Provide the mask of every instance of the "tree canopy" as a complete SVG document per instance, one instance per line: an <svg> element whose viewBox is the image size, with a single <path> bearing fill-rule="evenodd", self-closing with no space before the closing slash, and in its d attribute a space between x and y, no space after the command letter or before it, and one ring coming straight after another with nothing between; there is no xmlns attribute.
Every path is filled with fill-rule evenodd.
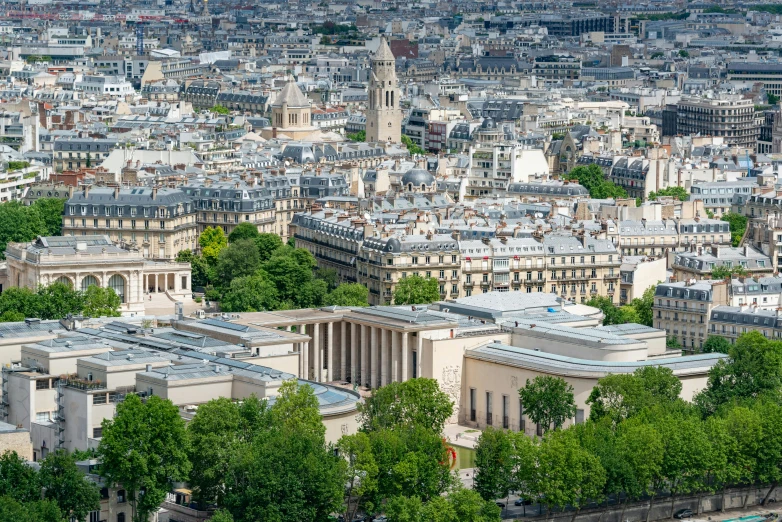
<svg viewBox="0 0 782 522"><path fill-rule="evenodd" d="M395 305L404 305L427 304L440 300L441 298L438 281L432 277L425 278L414 274L402 279L398 281L393 294L393 301Z"/></svg>
<svg viewBox="0 0 782 522"><path fill-rule="evenodd" d="M649 201L655 201L660 197L669 196L679 200L680 201L687 201L689 194L685 188L680 186L671 186L658 190L660 191L652 191L649 195Z"/></svg>
<svg viewBox="0 0 782 522"><path fill-rule="evenodd" d="M112 485L121 485L127 491L127 498L131 505L133 522L146 522L151 514L158 509L175 482L184 481L192 468L188 455L189 441L186 435L185 425L177 407L169 401L153 395L142 401L138 395L128 395L125 400L117 404L115 417L103 419L102 426L103 433L98 448L98 457L101 462L99 473Z"/></svg>
<svg viewBox="0 0 782 522"><path fill-rule="evenodd" d="M600 167L594 164L585 166L581 165L574 168L565 175L565 179L577 181L581 185L588 190L591 198L598 199L606 199L627 198L628 194L623 188L606 179Z"/></svg>
<svg viewBox="0 0 782 522"><path fill-rule="evenodd" d="M732 246L739 246L742 238L747 228L748 218L744 215L732 212L726 212L720 218L721 220L729 223L729 227L731 235Z"/></svg>
<svg viewBox="0 0 782 522"><path fill-rule="evenodd" d="M574 398L573 388L562 378L544 375L540 375L531 380L527 379L525 386L519 389L519 394L526 415L535 423L542 427L545 432L552 428L559 430L566 420L574 418L576 414L576 406Z"/></svg>
<svg viewBox="0 0 782 522"><path fill-rule="evenodd" d="M36 292L23 287L11 287L0 294L0 321L17 321L33 317L45 320L60 319L69 314L80 314L90 317L116 317L120 316L121 301L112 288L103 288L92 285L88 287L86 291L75 290L68 284L61 282L55 282L48 286L39 287Z"/></svg>
<svg viewBox="0 0 782 522"><path fill-rule="evenodd" d="M27 242L32 241L38 236L49 236L60 235L61 231L64 200L57 198L40 198L28 207L16 201L7 202L0 205L0 255L4 259L7 244L13 242Z"/></svg>

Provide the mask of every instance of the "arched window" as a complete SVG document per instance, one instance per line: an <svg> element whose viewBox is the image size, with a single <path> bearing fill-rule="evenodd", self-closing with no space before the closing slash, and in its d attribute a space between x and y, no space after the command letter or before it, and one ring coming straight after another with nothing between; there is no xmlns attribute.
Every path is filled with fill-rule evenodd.
<svg viewBox="0 0 782 522"><path fill-rule="evenodd" d="M100 286L99 282L98 282L97 278L91 275L88 275L82 279L81 285L81 289L82 291L86 291L87 290L89 286Z"/></svg>
<svg viewBox="0 0 782 522"><path fill-rule="evenodd" d="M119 296L122 303L125 303L124 293L125 289L125 281L123 277L115 273L109 280L108 284L109 288L113 289L118 296Z"/></svg>
<svg viewBox="0 0 782 522"><path fill-rule="evenodd" d="M54 281L54 283L61 283L70 287L74 286L70 279L64 276L61 276Z"/></svg>
<svg viewBox="0 0 782 522"><path fill-rule="evenodd" d="M117 522L126 522L125 514L124 512L122 513L118 513L117 516Z"/></svg>

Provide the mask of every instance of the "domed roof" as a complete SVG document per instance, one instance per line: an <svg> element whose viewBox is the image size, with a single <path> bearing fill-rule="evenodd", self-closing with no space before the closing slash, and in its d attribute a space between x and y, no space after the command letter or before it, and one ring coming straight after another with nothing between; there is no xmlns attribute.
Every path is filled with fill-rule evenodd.
<svg viewBox="0 0 782 522"><path fill-rule="evenodd" d="M421 169L412 169L404 174L401 181L403 186L406 186L410 184L417 187L421 185L426 185L428 186L434 183L434 177L428 171Z"/></svg>
<svg viewBox="0 0 782 522"><path fill-rule="evenodd" d="M492 118L488 117L483 120L481 127L483 129L495 129L496 127L496 123Z"/></svg>

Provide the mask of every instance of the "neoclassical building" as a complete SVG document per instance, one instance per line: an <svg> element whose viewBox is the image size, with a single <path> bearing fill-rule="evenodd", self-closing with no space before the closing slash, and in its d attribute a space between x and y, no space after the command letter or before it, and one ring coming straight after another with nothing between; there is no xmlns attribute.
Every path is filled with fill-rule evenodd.
<svg viewBox="0 0 782 522"><path fill-rule="evenodd" d="M0 273L1 288L16 287L25 287L33 290L60 281L84 292L91 285L113 288L122 301L121 312L125 315L144 314L145 293L166 293L173 301L191 293L191 268L189 263L150 261L144 258L141 251L114 244L107 235L73 237L69 236L41 237L30 243L9 243L5 252L7 263L5 278Z"/></svg>

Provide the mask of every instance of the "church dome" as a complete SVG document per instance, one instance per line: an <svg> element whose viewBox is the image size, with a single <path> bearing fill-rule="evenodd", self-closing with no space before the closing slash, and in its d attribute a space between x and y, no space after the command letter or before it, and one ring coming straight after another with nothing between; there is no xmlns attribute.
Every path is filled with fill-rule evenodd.
<svg viewBox="0 0 782 522"><path fill-rule="evenodd" d="M429 186L434 183L435 179L428 171L421 169L413 169L404 174L401 181L403 186L407 186L411 184L415 187L419 187L423 185Z"/></svg>
<svg viewBox="0 0 782 522"><path fill-rule="evenodd" d="M496 123L492 118L488 117L481 122L481 128L484 129L496 129L497 127Z"/></svg>

